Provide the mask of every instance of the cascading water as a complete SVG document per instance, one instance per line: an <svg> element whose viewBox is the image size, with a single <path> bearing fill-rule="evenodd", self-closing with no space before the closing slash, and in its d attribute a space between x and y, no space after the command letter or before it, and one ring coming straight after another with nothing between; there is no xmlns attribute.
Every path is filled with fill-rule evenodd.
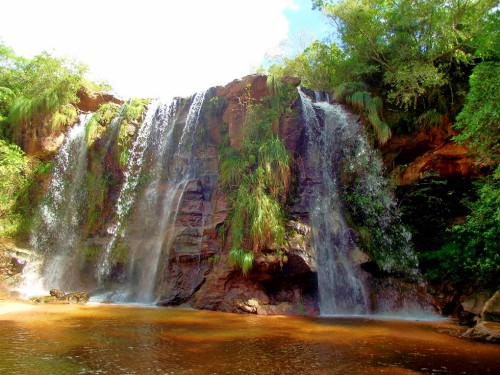
<svg viewBox="0 0 500 375"><path fill-rule="evenodd" d="M110 273L112 262L111 253L116 241L124 219L128 213L135 198L135 189L138 183L139 176L142 169L143 157L149 140L154 118L160 104L157 100L150 104L143 123L133 144L129 155L127 167L125 174L125 181L120 191L117 206L117 222L107 230L111 234L111 238L107 246L101 263L98 269L98 278L101 280Z"/></svg>
<svg viewBox="0 0 500 375"><path fill-rule="evenodd" d="M112 232L113 236L108 245L101 275L108 276L111 270L113 248L120 247L127 250L127 267L120 276L122 288L111 297L118 302L154 302L158 268L162 259L167 259L180 203L187 185L192 179L196 170L196 163L191 152L194 142L200 113L205 97L205 91L195 95L180 135L176 131L177 110L180 103L176 100L168 105L159 105L149 111L138 138L132 149L132 154L126 176L126 180L118 201L118 220ZM129 211L133 211L125 229L122 224ZM138 188L139 176L145 176L146 182Z"/></svg>
<svg viewBox="0 0 500 375"><path fill-rule="evenodd" d="M79 227L80 209L85 197L85 179L87 171L87 144L85 134L85 127L92 114L80 115L79 123L70 129L57 156L52 178L43 200L39 208L39 214L35 220L30 238L30 243L33 248L50 256L45 256L42 272L43 276L43 284L45 288L72 288L72 278L66 278L65 275L72 272L71 267L72 261L75 254L73 250L80 238Z"/></svg>
<svg viewBox="0 0 500 375"><path fill-rule="evenodd" d="M347 224L345 203L349 201L349 196L364 199L368 202L362 209L367 222L380 233L377 248L377 256L383 272L391 273L400 271L411 274L416 268L416 258L412 250L409 234L399 222L399 218L395 214L395 202L391 197L384 193L386 184L382 172L382 162L371 148L359 123L351 119L348 113L339 105L326 102L313 103L309 97L299 90L302 104L302 111L308 139L305 161L311 174L307 177L310 181L307 193L309 197L310 217L313 236L313 246L316 252L318 267L318 286L320 298L320 310L322 315L364 314L374 312L384 312L401 307L389 300L393 297L375 297L380 300L373 301L373 284L370 274L362 269L355 258L361 253L352 230ZM344 186L346 177L354 179L349 190Z"/></svg>
<svg viewBox="0 0 500 375"><path fill-rule="evenodd" d="M344 144L340 141L342 137L347 136L351 129L341 111L327 103L314 104L322 113L323 125L319 120L312 102L306 95L300 92L303 113L308 139L308 157L306 162L313 166L310 170L315 172L315 176L308 176L313 180L310 206L313 243L316 252L318 268L318 283L320 298L320 308L321 314L359 314L368 312L368 300L361 276L357 273L352 261L350 253L353 246L348 227L342 212L342 204L339 196L338 177L338 166Z"/></svg>

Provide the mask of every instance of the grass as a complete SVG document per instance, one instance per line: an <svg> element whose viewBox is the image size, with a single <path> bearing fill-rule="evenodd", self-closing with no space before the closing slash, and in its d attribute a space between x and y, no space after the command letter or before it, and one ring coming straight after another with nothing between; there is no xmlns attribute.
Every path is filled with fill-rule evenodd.
<svg viewBox="0 0 500 375"><path fill-rule="evenodd" d="M238 268L242 270L243 275L247 275L251 269L253 265L254 256L252 252L250 251L239 248L232 248L229 252L228 262L231 267Z"/></svg>

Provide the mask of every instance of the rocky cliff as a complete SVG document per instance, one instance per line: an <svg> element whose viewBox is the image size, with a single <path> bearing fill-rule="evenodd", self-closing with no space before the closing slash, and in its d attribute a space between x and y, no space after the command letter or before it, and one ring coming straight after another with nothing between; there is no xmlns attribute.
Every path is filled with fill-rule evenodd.
<svg viewBox="0 0 500 375"><path fill-rule="evenodd" d="M241 146L240 133L246 118L248 102L256 102L270 94L266 75L253 75L210 90L205 94L190 152L193 163L193 176L175 195L178 203L174 213L167 218L172 221L159 236L164 240L157 270L140 271L155 274L155 303L168 306L187 305L197 308L242 313L273 314L317 314L319 309L316 255L312 245L307 189L314 174L304 162L306 137L299 99L290 105L290 110L280 117L277 132L293 156L295 190L286 204L288 213L285 246L278 252L274 249L266 249L255 255L254 266L247 275L228 265L229 243L224 225L229 213L229 195L221 187L219 181L219 148L223 137L222 126L227 126L230 145L236 148ZM143 216L138 220L129 219L126 224L127 237L120 246L125 253L116 257L111 271L104 284L93 272L99 265L99 255L105 252L110 239L110 228L116 220L116 207L121 187L126 179L126 168L118 163L117 140L112 140L114 132L106 132L93 144L94 152L89 154L89 166L96 165L92 160L100 157L99 167L91 171L93 177L105 178L108 183L102 190L103 198L99 207L100 217L90 224L83 218L81 224L79 249L67 265L72 268L66 277L72 289L80 288L94 294L105 293L113 300L113 290L124 283L134 283L136 275L126 251L132 246L138 254L146 245L149 234L144 229ZM469 194L472 180L483 168L467 155L467 149L452 143L452 129L447 122L442 128L407 136L394 136L382 150L386 166L397 174L399 180L398 197L410 208L419 207L422 197L413 193L431 178L448 182L447 188L436 193L447 198L450 186L462 194ZM371 305L376 310L377 301L398 289L406 299L429 300L419 283L394 274L388 274L373 266L372 258L359 246L350 256L354 263L372 277ZM181 142L193 99L180 99L173 124L173 143ZM169 191L175 168L186 168L185 163L177 164L184 154L177 153L161 164L168 172L155 185L158 191ZM439 230L426 236L420 220L421 212L409 209L404 219L417 228L417 246L424 246L440 235ZM466 207L444 199L443 206L453 203L453 208L438 217L446 222L457 221L466 214ZM93 112L105 101L120 102L112 98L92 98L81 92L80 110ZM450 297L440 298L436 291L435 307L446 314ZM134 268L146 263L147 254L134 255ZM46 158L52 151L39 145L32 150ZM148 173L144 172L137 178L147 187ZM144 208L132 206L130 217ZM287 79L287 83L298 86L299 80ZM148 220L156 221L153 209ZM147 159L144 170L148 172Z"/></svg>

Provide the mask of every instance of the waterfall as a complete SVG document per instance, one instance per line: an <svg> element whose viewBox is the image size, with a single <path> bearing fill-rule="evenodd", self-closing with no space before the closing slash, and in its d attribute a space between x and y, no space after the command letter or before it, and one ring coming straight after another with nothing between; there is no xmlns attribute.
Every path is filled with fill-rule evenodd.
<svg viewBox="0 0 500 375"><path fill-rule="evenodd" d="M135 198L135 189L137 185L143 162L143 156L150 138L151 130L156 113L160 104L157 100L150 104L144 120L140 128L137 136L133 144L129 155L127 167L125 174L125 181L121 189L117 203L117 221L107 231L111 234L111 238L107 246L101 263L98 269L98 277L101 281L103 277L108 275L111 269L111 253L116 241L124 219L128 213Z"/></svg>
<svg viewBox="0 0 500 375"><path fill-rule="evenodd" d="M305 162L309 173L306 191L313 237L313 246L317 255L320 311L322 315L365 314L375 312L393 312L409 308L412 303L393 290L397 288L393 285L390 277L377 281L360 267L361 263L376 262L380 272L389 275L397 273L411 274L416 272L417 260L412 248L410 235L400 222L394 199L388 192L381 159L370 146L362 127L340 104L325 102L313 103L309 97L299 90L302 106L302 112L308 141ZM358 248L363 234L376 244L375 259L371 259ZM366 233L356 233L348 224L348 220L352 221L355 213L363 223L355 229ZM359 212L351 212L356 204L361 207L356 208ZM350 204L351 216L347 216L348 208ZM418 304L413 303L415 310L419 310ZM377 232L377 238L373 239L373 232ZM368 235L366 230L373 230ZM315 97L322 98L316 93Z"/></svg>
<svg viewBox="0 0 500 375"><path fill-rule="evenodd" d="M64 142L55 160L55 165L50 184L40 205L35 219L30 238L30 245L38 251L46 254L42 270L45 288L55 288L64 289L71 287L70 283L72 279L64 276L72 273L71 265L74 254L73 250L80 238L79 231L79 225L80 209L85 197L85 179L87 171L87 144L85 134L85 127L92 114L80 115L78 124L69 129Z"/></svg>
<svg viewBox="0 0 500 375"><path fill-rule="evenodd" d="M338 105L334 106L327 103L314 104L306 95L299 91L302 103L302 110L308 138L308 157L306 161L312 167L308 169L314 172L314 176L309 176L312 180L310 209L313 238L313 246L316 252L318 268L318 284L320 299L320 314L359 314L368 312L368 299L362 279L351 260L351 251L353 247L349 229L344 218L338 183L338 175L339 163L344 145L341 139L350 137L352 129L346 119L346 115ZM323 125L318 119L315 108L321 113Z"/></svg>
<svg viewBox="0 0 500 375"><path fill-rule="evenodd" d="M168 261L168 254L174 234L175 224L180 203L187 185L193 178L196 171L196 162L191 151L194 144L201 110L206 92L200 92L194 96L182 131L178 132L177 121L179 100L174 100L169 105L159 104L149 110L139 135L133 146L124 184L118 200L117 222L111 231L112 237L107 247L100 275L109 277L113 262L113 253L118 247L126 252L126 268L121 272L119 289L112 297L115 301L150 303L154 301L158 269L164 261ZM145 180L138 186L140 176ZM125 217L128 224L122 228Z"/></svg>

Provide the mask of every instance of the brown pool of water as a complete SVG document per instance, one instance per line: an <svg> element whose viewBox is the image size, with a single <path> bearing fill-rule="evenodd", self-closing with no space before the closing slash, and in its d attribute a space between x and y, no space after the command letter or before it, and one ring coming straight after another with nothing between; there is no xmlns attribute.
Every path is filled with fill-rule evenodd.
<svg viewBox="0 0 500 375"><path fill-rule="evenodd" d="M239 315L206 311L105 305L76 306L72 305L46 305L0 314L0 374L396 374L500 374L500 345L466 341L455 336L464 329L449 322L421 322L359 318L312 318L308 317Z"/></svg>

